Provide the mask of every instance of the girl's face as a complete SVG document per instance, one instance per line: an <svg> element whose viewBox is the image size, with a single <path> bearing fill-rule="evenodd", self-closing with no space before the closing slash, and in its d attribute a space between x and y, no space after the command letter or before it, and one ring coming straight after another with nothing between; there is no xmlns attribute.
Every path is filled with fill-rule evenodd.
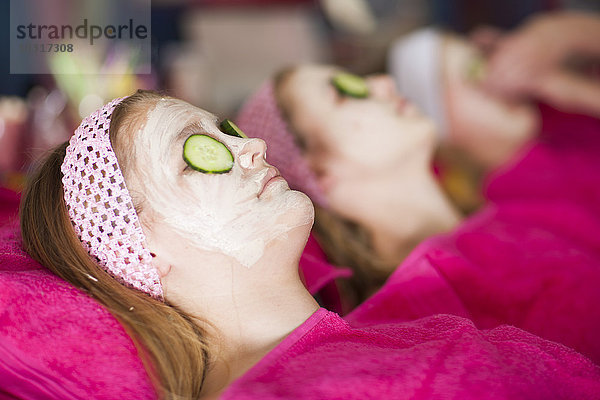
<svg viewBox="0 0 600 400"><path fill-rule="evenodd" d="M464 146L486 163L493 165L503 161L532 137L538 128L539 119L536 108L531 104L523 101L513 102L493 96L485 91L473 75L473 67L481 57L476 48L468 42L456 36L446 35L443 40L442 65L446 111L449 133L453 141Z"/></svg>
<svg viewBox="0 0 600 400"><path fill-rule="evenodd" d="M433 123L411 104L396 93L393 80L387 76L373 76L365 78L370 90L367 98L354 98L340 95L331 83L332 77L340 70L326 66L302 66L293 71L278 88L278 95L288 113L291 124L305 145L305 154L318 176L325 180L367 179L375 174L404 165L414 159L428 161L433 150L435 135Z"/></svg>
<svg viewBox="0 0 600 400"><path fill-rule="evenodd" d="M313 224L313 208L311 202L303 193L290 190L275 168L265 162L266 145L262 140L242 138L228 135L219 130L216 116L180 100L166 98L158 101L155 107L149 111L145 123L131 139L134 160L127 172L126 178L133 197L142 199L140 217L145 230L159 229L163 227L178 234L188 245L199 249L223 253L232 257L248 268L261 257L266 245L272 240L296 227ZM202 134L210 136L225 145L233 155L234 165L229 172L221 174L210 174L197 171L189 167L183 157L184 141L193 134Z"/></svg>

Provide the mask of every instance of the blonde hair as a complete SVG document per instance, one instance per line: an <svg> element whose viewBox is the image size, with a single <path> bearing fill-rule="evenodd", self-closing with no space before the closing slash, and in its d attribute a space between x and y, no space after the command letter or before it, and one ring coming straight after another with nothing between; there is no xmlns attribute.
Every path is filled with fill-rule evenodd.
<svg viewBox="0 0 600 400"><path fill-rule="evenodd" d="M184 399L199 398L208 366L208 353L205 334L195 322L193 316L168 303L159 301L142 292L123 286L96 263L82 246L70 222L63 197L62 176L60 169L68 142L53 150L29 178L22 197L20 212L20 219L24 248L31 256L58 276L86 292L106 307L120 322L131 337L160 398L173 399ZM138 110L147 109L148 102L161 98L157 92L139 91L118 105L113 114L110 128L111 140L119 157L114 139L122 128L127 128L132 119L139 115Z"/></svg>

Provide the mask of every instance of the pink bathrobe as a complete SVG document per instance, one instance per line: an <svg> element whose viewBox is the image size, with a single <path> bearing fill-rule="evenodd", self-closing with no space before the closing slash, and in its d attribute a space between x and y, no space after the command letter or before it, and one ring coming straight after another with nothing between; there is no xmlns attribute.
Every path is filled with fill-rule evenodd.
<svg viewBox="0 0 600 400"><path fill-rule="evenodd" d="M494 174L486 190L489 204L453 232L426 240L401 264L382 289L346 317L354 326L369 326L373 323L410 320L440 313L448 313L469 318L481 329L506 324L514 325L544 338L562 343L579 351L600 365L600 121L592 118L564 114L542 106L543 120L542 133L538 141L526 149L518 160Z"/></svg>
<svg viewBox="0 0 600 400"><path fill-rule="evenodd" d="M440 315L405 323L384 323L361 328L354 328L336 314L321 308L245 374L231 385L222 396L223 400L268 399L466 399L600 399L600 369L579 354L561 345L546 341L513 327L504 326L488 331L477 330L469 320L454 316Z"/></svg>

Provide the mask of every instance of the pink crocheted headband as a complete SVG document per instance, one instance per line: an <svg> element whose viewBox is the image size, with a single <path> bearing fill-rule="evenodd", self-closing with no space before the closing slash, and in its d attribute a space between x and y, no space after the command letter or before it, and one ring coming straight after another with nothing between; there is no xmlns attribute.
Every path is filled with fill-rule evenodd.
<svg viewBox="0 0 600 400"><path fill-rule="evenodd" d="M145 245L145 238L115 154L112 148L109 136L110 119L115 106L121 102L123 98L113 100L83 120L70 140L62 166L64 198L72 224L83 245L91 256L95 257L101 267L128 286L143 291L160 300L164 297L158 272L151 264L152 257Z"/></svg>
<svg viewBox="0 0 600 400"><path fill-rule="evenodd" d="M327 203L324 193L318 183L316 176L306 160L302 155L302 152L283 117L276 100L273 83L269 80L259 88L244 104L235 123L250 137L257 137L263 139L268 144L267 161L276 167L289 184L290 188L301 191L308 195L314 203L326 208Z"/></svg>

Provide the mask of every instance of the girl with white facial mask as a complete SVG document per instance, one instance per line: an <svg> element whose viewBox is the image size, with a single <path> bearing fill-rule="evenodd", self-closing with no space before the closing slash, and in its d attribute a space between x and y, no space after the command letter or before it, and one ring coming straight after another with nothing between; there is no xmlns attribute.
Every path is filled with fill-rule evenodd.
<svg viewBox="0 0 600 400"><path fill-rule="evenodd" d="M371 323L389 318L408 320L444 312L469 318L482 329L507 323L570 346L600 363L600 346L595 336L600 327L600 312L595 305L600 303L600 257L596 251L600 228L598 201L600 182L600 128L597 118L565 114L541 104L542 128L537 139L523 146L511 161L490 176L484 190L487 203L470 217L463 217L443 190L432 168L433 154L439 140L434 122L395 90L395 81L389 76L355 77L334 66L302 65L284 71L261 87L244 105L236 123L251 136L263 138L270 147L268 161L277 167L293 189L304 191L315 203L314 235L332 263L353 268L354 277L338 283L347 306L345 318L354 323Z"/></svg>
<svg viewBox="0 0 600 400"><path fill-rule="evenodd" d="M147 92L139 92L127 98L113 101L84 120L71 140L54 151L32 177L22 199L21 222L24 248L36 259L65 280L88 293L118 318L134 341L150 376L154 378L156 397L172 399L221 398L225 399L326 398L427 398L437 392L449 397L480 398L482 393L498 398L541 396L545 398L584 398L600 392L600 370L584 357L560 345L548 342L509 326L480 332L466 319L441 315L408 324L389 319L386 324L360 328L349 325L336 314L320 308L299 279L298 262L313 220L313 207L305 194L289 190L286 183L265 160L265 144L259 139L249 138L229 123L218 127L216 116L178 100Z"/></svg>

